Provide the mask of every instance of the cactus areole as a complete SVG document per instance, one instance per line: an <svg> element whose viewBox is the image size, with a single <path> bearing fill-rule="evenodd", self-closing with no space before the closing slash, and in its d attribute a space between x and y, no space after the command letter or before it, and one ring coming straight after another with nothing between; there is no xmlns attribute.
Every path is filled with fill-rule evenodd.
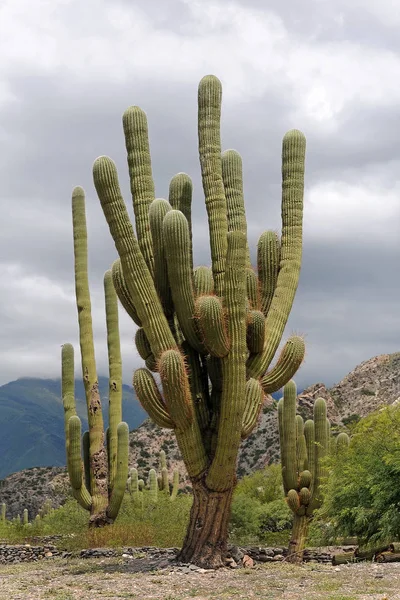
<svg viewBox="0 0 400 600"><path fill-rule="evenodd" d="M272 231L263 232L258 244L257 270L251 267L243 192L241 156L234 150L220 152L221 82L214 76L204 76L198 87L198 137L201 172L209 229L211 267L193 267L191 206L192 182L188 175L179 172L170 182L168 200L155 197L146 114L134 105L124 112L123 122L136 228L135 234L121 193L115 163L106 156L98 157L93 166L94 184L119 256L112 269L114 284L120 301L139 329L135 338L137 349L146 366L134 372L133 384L139 400L153 421L160 426L173 429L193 487L194 500L187 534L178 559L205 567L223 566L227 543L227 531L239 446L255 427L266 395L281 388L296 372L304 357L303 339L294 335L285 344L275 366L269 368L279 346L296 292L301 265L305 138L301 131L293 130L284 135L282 155L282 239ZM158 388L153 372L159 374L162 390Z"/></svg>

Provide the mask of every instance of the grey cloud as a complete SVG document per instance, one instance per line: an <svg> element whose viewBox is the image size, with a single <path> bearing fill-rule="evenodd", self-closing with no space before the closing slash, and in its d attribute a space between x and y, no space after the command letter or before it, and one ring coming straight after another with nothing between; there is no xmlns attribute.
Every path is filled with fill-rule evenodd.
<svg viewBox="0 0 400 600"><path fill-rule="evenodd" d="M72 224L70 202L72 186L81 184L87 192L90 279L99 370L106 372L105 324L101 278L117 255L93 187L91 171L94 158L105 153L116 161L128 209L132 215L121 115L130 104L139 104L148 115L152 160L157 196L167 197L169 179L178 171L187 171L194 180L194 243L196 264L210 263L206 214L202 196L197 146L197 79L188 84L170 84L152 78L152 74L112 85L90 80L80 81L69 71L46 76L37 71L15 70L8 80L17 101L2 108L0 115L0 128L8 140L1 165L3 228L0 243L1 262L19 263L30 273L40 275L61 286L69 298L35 302L36 313L23 312L21 302L30 303L29 290L24 298L12 287L1 281L0 339L2 351L0 382L40 369L40 373L58 376L60 345L71 340L77 348L78 330L73 285ZM381 352L397 350L399 286L395 275L399 247L365 235L354 220L354 235L338 242L305 238L302 275L286 336L293 330L306 333L307 359L297 378L300 387L321 379L331 385L359 362ZM250 242L254 259L257 237L265 228L280 229L281 140L297 100L284 89L270 88L262 98L223 104L223 148L235 148L242 154ZM399 151L396 134L400 111L396 107L380 108L364 105L361 99L353 103L339 116L336 130L329 133L299 116L298 127L307 133L307 187L331 179L356 184L380 164L382 197L396 180ZM298 36L337 40L351 36L362 43L368 43L365 33L371 22L367 17L357 29L353 13L346 12L343 28L328 18L321 30L319 23L325 13L321 3L309 2L294 12L288 3L268 3L283 18L288 28ZM142 3L156 27L186 36L194 21L184 2L169 2L154 10L154 3ZM126 316L121 316L125 377L128 382L133 368L141 363L131 341L134 328ZM253 5L264 8L265 2L250 0ZM371 45L383 29L378 26ZM225 73L216 73L223 81Z"/></svg>

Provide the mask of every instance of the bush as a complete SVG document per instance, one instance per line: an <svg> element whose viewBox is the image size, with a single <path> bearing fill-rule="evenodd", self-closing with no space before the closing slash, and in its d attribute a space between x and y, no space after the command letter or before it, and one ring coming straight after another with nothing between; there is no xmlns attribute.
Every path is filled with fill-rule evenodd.
<svg viewBox="0 0 400 600"><path fill-rule="evenodd" d="M336 536L356 536L361 543L378 543L399 539L400 525L400 406L390 406L376 412L363 419L355 425L349 449L345 455L331 459L331 475L325 487L325 502L318 517L328 523L330 534Z"/></svg>
<svg viewBox="0 0 400 600"><path fill-rule="evenodd" d="M230 524L230 534L233 542L241 544L260 543L270 544L287 543L292 522L292 514L284 499L280 465L271 465L244 478L238 483L234 496Z"/></svg>

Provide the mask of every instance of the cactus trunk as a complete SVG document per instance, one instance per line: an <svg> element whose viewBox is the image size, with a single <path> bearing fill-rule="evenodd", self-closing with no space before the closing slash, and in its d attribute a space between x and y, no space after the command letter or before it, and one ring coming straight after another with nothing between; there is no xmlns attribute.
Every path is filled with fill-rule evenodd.
<svg viewBox="0 0 400 600"><path fill-rule="evenodd" d="M203 480L193 483L193 494L194 498L190 516L189 524L182 548L176 559L185 563L195 562L204 568L215 569L223 566L227 548L228 527L233 491L233 487L219 493L208 489Z"/></svg>
<svg viewBox="0 0 400 600"><path fill-rule="evenodd" d="M310 517L304 515L300 516L296 514L294 516L291 539L290 539L286 561L295 564L301 564L303 560L303 555L307 539Z"/></svg>

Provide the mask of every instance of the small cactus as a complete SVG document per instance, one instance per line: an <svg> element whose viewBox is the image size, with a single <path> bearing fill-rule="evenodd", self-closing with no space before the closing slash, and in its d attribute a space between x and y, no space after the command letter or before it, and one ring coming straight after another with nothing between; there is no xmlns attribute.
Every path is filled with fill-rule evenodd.
<svg viewBox="0 0 400 600"><path fill-rule="evenodd" d="M289 562L298 563L302 562L303 553L307 536L309 524L315 510L322 505L321 483L326 475L324 460L329 451L330 439L330 426L327 416L326 404L323 398L316 399L314 405L314 419L304 422L301 416L296 414L296 386L293 380L284 385L284 394L278 403L278 415L281 457L283 483L287 504L294 514L293 528L287 558Z"/></svg>
<svg viewBox="0 0 400 600"><path fill-rule="evenodd" d="M1 506L1 518L2 522L5 522L6 520L6 503L3 502Z"/></svg>
<svg viewBox="0 0 400 600"><path fill-rule="evenodd" d="M149 482L150 498L153 503L156 503L158 498L158 488L157 475L155 470L154 469L150 469L149 474Z"/></svg>
<svg viewBox="0 0 400 600"><path fill-rule="evenodd" d="M28 525L29 521L28 510L25 508L23 512L23 525Z"/></svg>

